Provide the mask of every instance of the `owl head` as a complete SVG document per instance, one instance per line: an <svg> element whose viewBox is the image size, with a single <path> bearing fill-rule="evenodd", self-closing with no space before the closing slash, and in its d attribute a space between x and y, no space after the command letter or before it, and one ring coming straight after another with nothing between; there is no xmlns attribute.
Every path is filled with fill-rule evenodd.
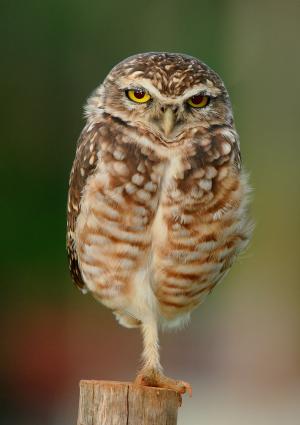
<svg viewBox="0 0 300 425"><path fill-rule="evenodd" d="M170 145L186 132L192 129L207 128L224 124L230 126L233 122L232 111L228 94L222 81L217 74L201 61L193 57L181 54L169 53L143 53L128 58L115 66L108 75L101 86L97 89L89 100L86 109L87 116L93 120L105 113L141 131L150 132L165 144Z"/></svg>

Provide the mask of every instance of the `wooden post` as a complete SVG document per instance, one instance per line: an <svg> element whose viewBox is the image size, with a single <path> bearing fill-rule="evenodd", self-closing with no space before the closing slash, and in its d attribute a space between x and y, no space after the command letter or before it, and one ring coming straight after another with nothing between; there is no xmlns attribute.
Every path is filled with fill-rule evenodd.
<svg viewBox="0 0 300 425"><path fill-rule="evenodd" d="M177 425L177 410L181 403L181 396L174 391L166 389L138 386L131 383L107 381L90 381L84 380L80 382L80 395L78 420L77 425Z"/></svg>

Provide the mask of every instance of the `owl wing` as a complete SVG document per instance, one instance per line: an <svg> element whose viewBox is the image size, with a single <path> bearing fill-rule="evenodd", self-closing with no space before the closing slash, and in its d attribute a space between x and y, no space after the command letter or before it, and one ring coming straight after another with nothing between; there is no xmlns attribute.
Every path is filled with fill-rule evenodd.
<svg viewBox="0 0 300 425"><path fill-rule="evenodd" d="M88 178L92 175L95 170L97 161L96 160L100 145L98 138L99 138L98 128L96 127L90 129L87 125L83 130L78 140L77 145L76 154L70 174L68 198L67 223L67 251L69 262L69 268L73 281L81 290L85 290L85 285L79 266L77 253L75 243L75 237L74 233L77 219L80 214L82 193Z"/></svg>

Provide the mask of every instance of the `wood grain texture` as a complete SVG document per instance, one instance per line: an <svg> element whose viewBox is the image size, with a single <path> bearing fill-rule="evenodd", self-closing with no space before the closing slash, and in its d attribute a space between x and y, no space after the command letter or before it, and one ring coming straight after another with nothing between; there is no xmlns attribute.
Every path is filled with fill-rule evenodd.
<svg viewBox="0 0 300 425"><path fill-rule="evenodd" d="M90 381L84 380L80 382L80 395L78 420L77 425L177 425L177 410L181 403L181 396L174 391L166 389L149 387L144 387L125 382L101 381Z"/></svg>

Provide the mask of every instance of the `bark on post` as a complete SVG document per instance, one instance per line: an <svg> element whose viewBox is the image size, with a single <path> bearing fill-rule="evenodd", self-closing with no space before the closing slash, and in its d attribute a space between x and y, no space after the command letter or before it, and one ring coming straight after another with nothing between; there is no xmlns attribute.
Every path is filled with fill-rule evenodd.
<svg viewBox="0 0 300 425"><path fill-rule="evenodd" d="M78 420L77 425L177 425L177 410L181 403L181 397L175 391L158 388L137 386L131 383L107 381L90 381L84 380L80 382L80 395Z"/></svg>

